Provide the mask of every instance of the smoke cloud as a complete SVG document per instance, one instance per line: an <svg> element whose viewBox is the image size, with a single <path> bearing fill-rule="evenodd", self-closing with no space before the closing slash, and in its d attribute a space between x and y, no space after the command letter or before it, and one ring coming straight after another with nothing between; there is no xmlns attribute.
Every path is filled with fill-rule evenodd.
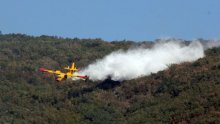
<svg viewBox="0 0 220 124"><path fill-rule="evenodd" d="M100 80L104 80L109 77L113 80L128 80L133 79L144 76L149 75L152 73L155 73L162 70L167 69L170 64L178 64L184 62L191 62L203 57L204 57L204 51L203 47L201 43L197 41L192 42L188 45L185 44L180 42L174 41L170 41L168 42L161 42L157 43L151 48L142 48L130 49L126 51L121 50L117 51L114 52L106 56L102 59L97 60L84 69L82 70L82 74L88 75L90 79L91 80L95 81Z"/></svg>
<svg viewBox="0 0 220 124"><path fill-rule="evenodd" d="M220 40L211 40L213 41L205 42L203 44L205 50L211 48L216 47L220 47Z"/></svg>

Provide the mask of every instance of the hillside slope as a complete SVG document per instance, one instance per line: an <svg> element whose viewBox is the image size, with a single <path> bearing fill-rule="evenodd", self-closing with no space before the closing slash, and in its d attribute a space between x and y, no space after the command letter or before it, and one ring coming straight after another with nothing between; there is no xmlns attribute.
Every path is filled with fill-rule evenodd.
<svg viewBox="0 0 220 124"><path fill-rule="evenodd" d="M143 45L147 47L151 46L152 42L146 43L137 43L129 41L113 42L105 42L100 39L66 39L55 37L44 36L38 37L34 37L17 34L11 34L9 35L0 35L0 105L0 122L5 123L78 123L105 124L120 123L129 123L133 124L138 123L220 123L220 48L214 48L206 50L206 57L199 60L193 63L183 63L180 65L171 65L169 69L149 76L132 80L119 82L108 79L102 82L66 81L59 83L55 82L53 77L48 77L38 72L38 67L45 67L53 69L58 69L69 64L74 60L79 67L83 67L108 54L113 51Z"/></svg>

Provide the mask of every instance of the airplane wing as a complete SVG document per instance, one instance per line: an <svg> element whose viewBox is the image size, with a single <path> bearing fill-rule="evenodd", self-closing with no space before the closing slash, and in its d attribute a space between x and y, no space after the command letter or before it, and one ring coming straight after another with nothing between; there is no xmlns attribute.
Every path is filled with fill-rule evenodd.
<svg viewBox="0 0 220 124"><path fill-rule="evenodd" d="M40 70L38 71L43 72L54 74L64 74L62 72L58 70L56 71L51 70L43 68L38 69Z"/></svg>
<svg viewBox="0 0 220 124"><path fill-rule="evenodd" d="M45 73L55 74L56 78L54 79L57 81L61 81L67 79L67 75L66 74L61 72L62 71L56 70L58 71L49 70L44 68L40 68L39 71Z"/></svg>
<svg viewBox="0 0 220 124"><path fill-rule="evenodd" d="M83 76L78 75L77 77L78 77L85 80L89 78L87 75Z"/></svg>

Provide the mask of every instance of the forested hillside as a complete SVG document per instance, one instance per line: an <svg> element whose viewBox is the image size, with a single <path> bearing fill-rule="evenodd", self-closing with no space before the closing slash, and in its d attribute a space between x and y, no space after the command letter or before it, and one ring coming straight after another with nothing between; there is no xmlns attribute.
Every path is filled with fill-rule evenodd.
<svg viewBox="0 0 220 124"><path fill-rule="evenodd" d="M0 35L0 123L49 123L94 124L119 124L166 123L220 123L220 47L205 50L206 56L192 63L183 63L179 65L170 65L169 69L144 77L127 81L113 81L110 79L101 82L83 81L73 81L69 80L61 82L56 82L53 76L49 76L39 73L38 68L43 67L53 69L59 69L70 64L74 61L80 69L113 51L120 49L126 49L139 46L144 47L151 47L154 42L142 42L138 43L130 41L120 41L106 42L100 39L80 39L76 38L72 39L66 38L46 36L34 37L21 34L12 34Z"/></svg>

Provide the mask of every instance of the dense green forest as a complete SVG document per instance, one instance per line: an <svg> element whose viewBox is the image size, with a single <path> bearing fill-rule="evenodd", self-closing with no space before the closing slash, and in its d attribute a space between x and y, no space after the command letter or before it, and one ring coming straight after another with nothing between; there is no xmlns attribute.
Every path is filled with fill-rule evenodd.
<svg viewBox="0 0 220 124"><path fill-rule="evenodd" d="M106 42L101 39L82 39L74 38L74 39L58 37L46 36L35 37L22 34L0 34L0 41L0 123L60 123L83 124L123 124L164 123L220 123L220 47L205 50L206 56L192 63L183 63L179 65L170 65L169 69L144 77L127 81L113 81L110 79L100 82L69 81L56 82L52 76L47 76L42 74L37 70L41 67L53 69L59 69L70 64L74 61L78 67L82 68L102 57L116 50L140 46L148 47L152 46L153 42L145 42L119 41Z"/></svg>

